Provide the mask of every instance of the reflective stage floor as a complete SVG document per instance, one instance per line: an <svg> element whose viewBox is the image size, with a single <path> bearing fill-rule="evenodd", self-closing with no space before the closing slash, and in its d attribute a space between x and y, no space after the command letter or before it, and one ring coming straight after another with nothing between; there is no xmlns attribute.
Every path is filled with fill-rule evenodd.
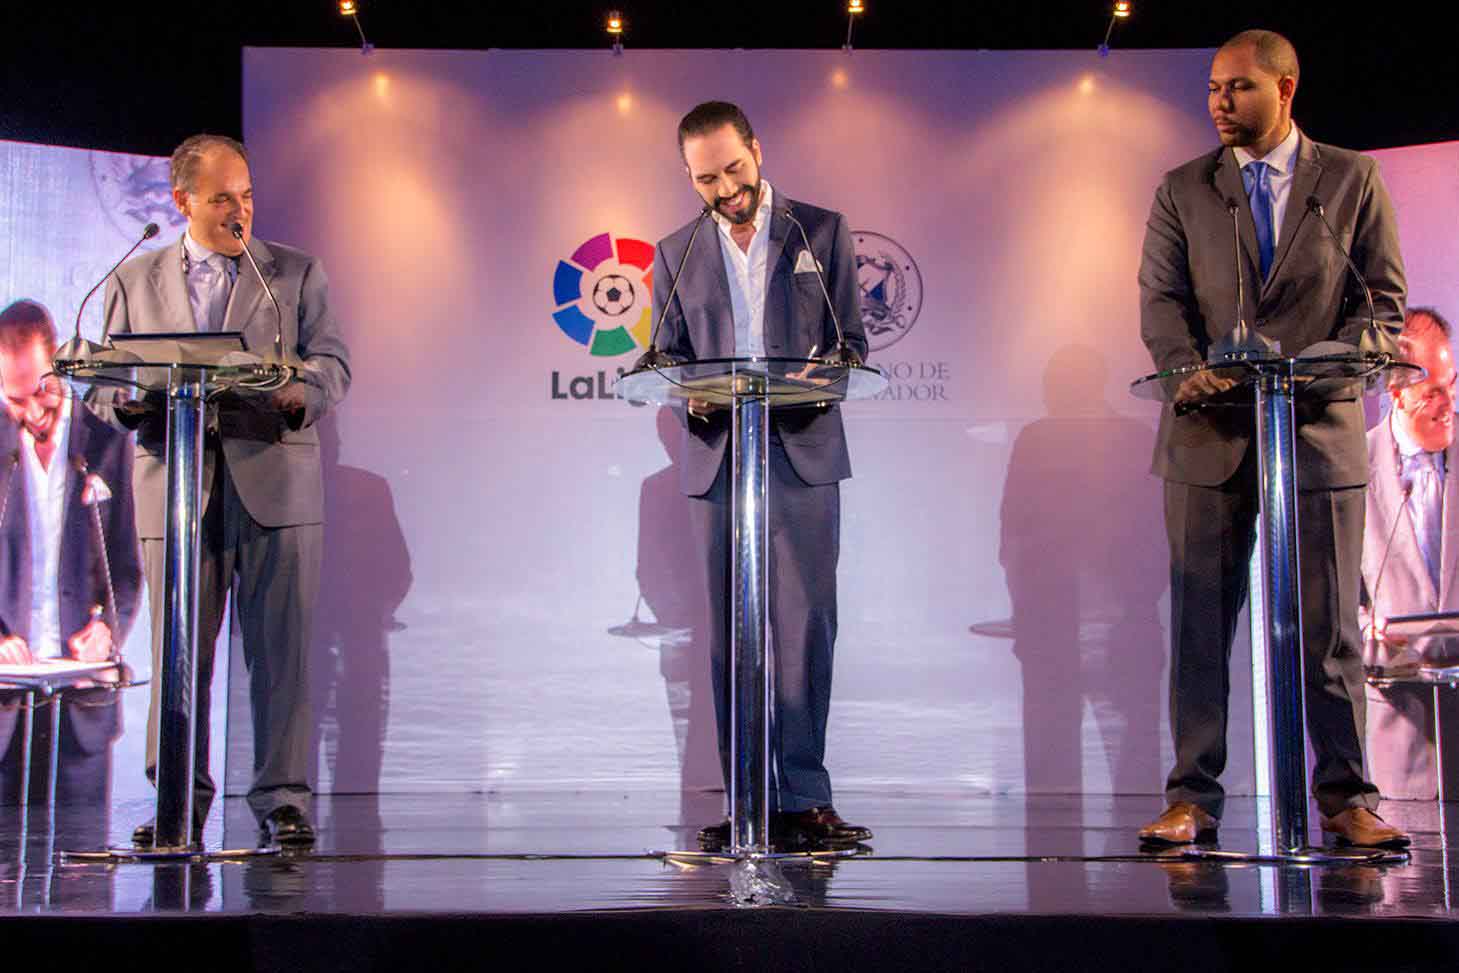
<svg viewBox="0 0 1459 973"><path fill-rule="evenodd" d="M770 907L743 907L745 871L726 865L674 865L647 852L692 847L695 828L720 817L719 794L556 792L532 794L339 796L320 798L315 816L321 840L311 854L200 864L68 864L58 852L127 843L132 826L151 815L146 804L84 814L0 809L0 937L32 937L42 946L80 936L153 937L169 919L187 919L186 930L248 930L250 968L273 968L257 943L296 943L280 960L302 969L308 956L332 957L318 966L378 968L415 936L440 948L440 929L490 931L495 941L562 933L557 946L590 949L609 965L630 955L595 953L672 938L680 960L715 969L731 954L743 960L802 935L815 948L776 968L861 967L898 968L890 943L923 968L976 968L966 951L974 949L987 969L1000 948L1022 968L1105 967L1117 961L1126 968L1220 969L1274 949L1341 948L1344 968L1451 968L1459 962L1452 901L1459 876L1459 804L1386 803L1381 813L1413 832L1414 846L1406 864L1309 867L1206 863L1140 854L1134 831L1160 808L1159 797L992 797L844 794L837 801L844 816L877 832L870 848L851 858L785 865L768 878ZM204 832L208 849L248 847L256 840L251 818L242 800L230 799ZM1224 849L1257 851L1263 842L1255 800L1231 799L1220 838ZM743 950L727 954L712 945L739 941Z"/></svg>

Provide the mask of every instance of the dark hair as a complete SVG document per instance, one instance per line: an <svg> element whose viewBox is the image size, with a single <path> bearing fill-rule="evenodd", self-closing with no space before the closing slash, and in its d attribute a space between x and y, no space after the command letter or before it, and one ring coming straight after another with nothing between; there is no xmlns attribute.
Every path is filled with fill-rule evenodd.
<svg viewBox="0 0 1459 973"><path fill-rule="evenodd" d="M1255 58L1259 66L1268 72L1279 77L1290 76L1295 80L1299 79L1299 63L1295 48L1287 38L1280 34L1270 30L1250 29L1236 34L1222 45L1222 50L1249 44L1255 48Z"/></svg>
<svg viewBox="0 0 1459 973"><path fill-rule="evenodd" d="M0 312L0 351L12 354L24 352L36 341L44 342L47 352L53 354L57 344L56 330L50 313L44 306L34 300L22 299L16 301Z"/></svg>
<svg viewBox="0 0 1459 973"><path fill-rule="evenodd" d="M1446 339L1452 338L1452 329L1450 324L1439 311L1430 307L1416 307L1408 309L1402 331L1402 337L1412 338L1420 335L1430 327L1437 327Z"/></svg>
<svg viewBox="0 0 1459 973"><path fill-rule="evenodd" d="M728 102L710 101L697 105L681 119L678 129L678 143L682 156L684 143L690 137L702 136L718 130L727 124L732 125L743 142L748 148L755 137L749 120L738 106Z"/></svg>
<svg viewBox="0 0 1459 973"><path fill-rule="evenodd" d="M227 136L208 134L198 134L185 139L173 152L170 161L170 180L172 188L190 192L194 191L198 170L206 153L215 148L222 147L233 151L247 163L247 151L242 143Z"/></svg>

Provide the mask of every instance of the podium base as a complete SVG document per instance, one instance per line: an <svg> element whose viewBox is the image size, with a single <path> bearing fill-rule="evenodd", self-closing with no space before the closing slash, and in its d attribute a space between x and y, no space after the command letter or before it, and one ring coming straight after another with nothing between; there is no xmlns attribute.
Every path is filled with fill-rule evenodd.
<svg viewBox="0 0 1459 973"><path fill-rule="evenodd" d="M193 862L202 863L238 860L259 857L278 856L282 849L274 847L207 850L198 846L186 845L146 849L132 848L110 848L97 851L62 851L58 853L59 864L105 864Z"/></svg>
<svg viewBox="0 0 1459 973"><path fill-rule="evenodd" d="M1181 859L1231 864L1264 864L1317 866L1402 864L1410 861L1409 851L1366 848L1324 848L1306 847L1290 852L1257 853L1194 847L1181 850Z"/></svg>

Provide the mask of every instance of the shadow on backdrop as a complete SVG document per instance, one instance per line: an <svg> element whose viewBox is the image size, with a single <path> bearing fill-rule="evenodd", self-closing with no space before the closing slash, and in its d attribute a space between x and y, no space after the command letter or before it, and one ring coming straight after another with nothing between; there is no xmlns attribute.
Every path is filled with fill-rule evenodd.
<svg viewBox="0 0 1459 973"><path fill-rule="evenodd" d="M326 514L320 593L315 610L310 676L315 732L314 754L328 767L328 790L333 793L377 793L379 788L389 709L390 636L404 627L394 615L412 586L411 558L386 478L363 469L340 464L340 436L337 416L329 415L319 422ZM320 780L319 767L311 779Z"/></svg>
<svg viewBox="0 0 1459 973"><path fill-rule="evenodd" d="M723 786L718 753L707 636L708 618L706 566L692 537L688 500L680 488L682 420L678 411L668 406L659 409L656 417L657 433L670 463L644 479L640 488L636 573L641 603L649 608L653 621L644 620L637 605L629 622L611 629L612 634L634 639L660 653L660 666L679 759L681 792L721 790ZM682 814L698 814L697 802L694 808L681 807Z"/></svg>
<svg viewBox="0 0 1459 973"><path fill-rule="evenodd" d="M1084 793L1091 762L1107 759L1111 794L1159 794L1162 782L1160 724L1166 641L1156 608L1168 583L1160 485L1147 471L1155 430L1117 412L1105 399L1107 373L1104 358L1092 347L1071 344L1054 352L1044 373L1044 399L1048 414L1022 428L1013 445L1001 509L1000 557L1011 599L1013 650L1022 667L1025 786L1028 793ZM1081 731L1086 700L1096 729L1086 737Z"/></svg>

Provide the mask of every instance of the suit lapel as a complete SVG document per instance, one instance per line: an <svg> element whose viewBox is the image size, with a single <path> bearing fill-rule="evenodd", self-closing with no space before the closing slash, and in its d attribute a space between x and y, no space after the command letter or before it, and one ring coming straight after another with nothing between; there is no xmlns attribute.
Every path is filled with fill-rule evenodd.
<svg viewBox="0 0 1459 973"><path fill-rule="evenodd" d="M193 330L197 330L187 293L184 269L182 236L175 244L160 251L151 271L151 282L162 306L163 320L154 322L145 321L133 322L133 331L176 331L182 322L192 322Z"/></svg>
<svg viewBox="0 0 1459 973"><path fill-rule="evenodd" d="M1284 259L1309 213L1306 201L1315 191L1322 173L1322 165L1315 144L1299 133L1299 148L1294 160L1294 174L1282 222L1281 236L1266 283L1268 284L1277 277L1283 265Z"/></svg>
<svg viewBox="0 0 1459 973"><path fill-rule="evenodd" d="M260 352L272 346L277 322L271 308L267 314L258 315L259 305L266 300L264 291L246 258L241 257L224 320L223 330L245 332L245 344L251 351ZM271 252L263 242L255 238L250 241L249 249L258 263L261 275L272 285L275 272L275 264Z"/></svg>
<svg viewBox="0 0 1459 973"><path fill-rule="evenodd" d="M766 289L764 313L765 342L767 354L784 354L789 345L790 309L787 304L790 290L787 276L792 271L787 265L788 256L804 246L799 239L799 231L793 228L788 216L791 200L777 193L773 202L766 260Z"/></svg>
<svg viewBox="0 0 1459 973"><path fill-rule="evenodd" d="M1223 148L1217 155L1215 163L1214 184L1222 199L1223 208L1227 199L1237 202L1241 210L1241 217L1238 221L1240 239L1246 265L1242 270L1249 281L1260 281L1259 249L1248 197L1242 180L1240 168L1231 150ZM1261 290L1252 287L1248 292Z"/></svg>
<svg viewBox="0 0 1459 973"><path fill-rule="evenodd" d="M712 217L706 217L708 224L703 231L711 235L711 241L700 240L684 272L687 276L692 271L695 278L703 280L705 290L704 307L708 333L701 337L691 334L697 356L701 358L733 357L735 353L733 308L725 262L723 233Z"/></svg>

